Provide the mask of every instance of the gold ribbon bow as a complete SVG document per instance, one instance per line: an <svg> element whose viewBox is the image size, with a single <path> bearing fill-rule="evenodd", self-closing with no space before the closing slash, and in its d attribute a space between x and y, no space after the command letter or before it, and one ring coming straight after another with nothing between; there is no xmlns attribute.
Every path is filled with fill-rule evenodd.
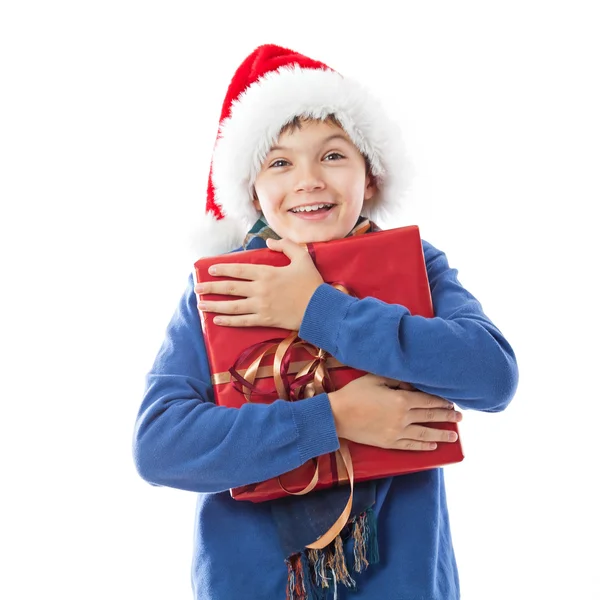
<svg viewBox="0 0 600 600"><path fill-rule="evenodd" d="M328 369L342 364L323 350L311 344L302 341L298 336L298 332L292 331L285 339L275 342L260 353L246 369L239 369L237 363L229 372L216 374L212 379L213 384L230 382L236 380L247 402L252 402L252 395L255 379L262 377L273 376L278 398L290 401L312 397L317 394L332 390L332 384ZM339 517L328 531L306 547L313 549L322 549L335 539L349 519L352 507L354 484L354 473L351 455L347 440L339 438L340 448L335 452L338 465L345 469L350 488L350 494L347 503ZM279 476L278 481L281 488L289 495L305 495L312 491L318 483L319 475L318 457L315 461L315 472L309 484L298 492L292 492L284 487ZM294 348L303 348L312 356L312 360L291 362L285 366L288 355ZM261 364L265 358L271 354L275 355L272 367L262 367ZM291 385L284 381L284 375L297 373ZM341 291L350 294L349 290L341 284L332 284ZM290 398L289 390L293 390L294 398ZM326 390L326 384L330 389Z"/></svg>

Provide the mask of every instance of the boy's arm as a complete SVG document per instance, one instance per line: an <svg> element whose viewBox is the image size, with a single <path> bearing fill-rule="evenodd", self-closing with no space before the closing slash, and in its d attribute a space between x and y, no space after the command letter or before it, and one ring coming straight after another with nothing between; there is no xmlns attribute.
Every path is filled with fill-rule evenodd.
<svg viewBox="0 0 600 600"><path fill-rule="evenodd" d="M485 411L499 411L505 409L515 393L518 379L518 371L514 352L501 333L483 312L480 303L457 281L457 270L449 267L445 254L423 241L424 252L432 296L435 318L413 317L405 306L388 304L373 298L355 299L326 284L321 285L313 295L305 313L299 333L301 338L327 351L344 364L372 373L410 383L418 389L448 399L464 409L470 408Z"/></svg>
<svg viewBox="0 0 600 600"><path fill-rule="evenodd" d="M311 458L337 450L339 443L328 397L325 393L297 403L280 400L268 405L248 403L239 409L216 406L213 401L210 373L196 302L193 279L191 275L186 291L167 329L166 336L147 379L146 390L136 423L133 442L133 449L136 466L141 476L151 483L200 492L215 492L272 478L300 466Z"/></svg>

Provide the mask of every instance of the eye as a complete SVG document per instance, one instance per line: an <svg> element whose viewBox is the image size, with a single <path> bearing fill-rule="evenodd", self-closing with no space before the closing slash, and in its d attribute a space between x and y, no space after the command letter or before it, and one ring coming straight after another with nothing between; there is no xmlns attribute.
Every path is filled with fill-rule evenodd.
<svg viewBox="0 0 600 600"><path fill-rule="evenodd" d="M269 168L276 167L274 168L285 166L290 164L287 160L283 159L278 159L269 165Z"/></svg>
<svg viewBox="0 0 600 600"><path fill-rule="evenodd" d="M337 160L345 158L343 155L337 152L331 152L324 157L324 160L328 160L328 159L332 158L332 160Z"/></svg>

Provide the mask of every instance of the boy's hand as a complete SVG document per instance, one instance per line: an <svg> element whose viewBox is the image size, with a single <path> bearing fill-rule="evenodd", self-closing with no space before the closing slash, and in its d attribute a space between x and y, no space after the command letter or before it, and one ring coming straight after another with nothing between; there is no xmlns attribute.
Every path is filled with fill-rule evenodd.
<svg viewBox="0 0 600 600"><path fill-rule="evenodd" d="M416 390L409 384L369 374L352 381L344 387L328 394L332 409L338 436L355 442L388 449L415 450L434 450L438 442L453 442L457 440L456 432L427 427L425 423L448 422L459 422L462 418L462 414L456 411L452 403L442 398Z"/></svg>
<svg viewBox="0 0 600 600"><path fill-rule="evenodd" d="M309 255L303 247L289 240L276 240L268 239L267 244L271 250L282 252L291 260L290 264L284 267L275 267L267 265L243 264L214 264L209 271L211 275L222 277L232 277L236 279L203 283L195 285L195 292L205 294L218 294L240 296L240 300L203 302L197 304L200 310L224 315L215 318L214 322L219 325L234 327L266 326L298 331L300 327L305 311L314 292L324 282Z"/></svg>

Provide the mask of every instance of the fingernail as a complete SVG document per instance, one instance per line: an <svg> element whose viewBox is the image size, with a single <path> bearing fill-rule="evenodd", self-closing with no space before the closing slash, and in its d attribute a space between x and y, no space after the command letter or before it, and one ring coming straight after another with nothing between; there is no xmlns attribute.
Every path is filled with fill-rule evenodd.
<svg viewBox="0 0 600 600"><path fill-rule="evenodd" d="M452 442L456 441L458 438L457 434L454 432L449 432L448 437L449 441Z"/></svg>
<svg viewBox="0 0 600 600"><path fill-rule="evenodd" d="M216 267L212 266L208 269L209 274L214 275L216 274Z"/></svg>
<svg viewBox="0 0 600 600"><path fill-rule="evenodd" d="M215 317L213 321L215 324L219 325L223 323L223 319L220 317Z"/></svg>
<svg viewBox="0 0 600 600"><path fill-rule="evenodd" d="M195 287L195 291L198 293L200 293L204 292L205 287L201 284L197 284Z"/></svg>

